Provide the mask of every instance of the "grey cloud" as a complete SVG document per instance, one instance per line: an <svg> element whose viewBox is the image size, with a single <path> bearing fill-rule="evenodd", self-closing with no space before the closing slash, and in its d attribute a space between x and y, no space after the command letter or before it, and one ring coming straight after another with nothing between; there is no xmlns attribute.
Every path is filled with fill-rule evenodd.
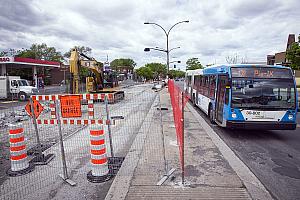
<svg viewBox="0 0 300 200"><path fill-rule="evenodd" d="M31 0L27 1L20 0L10 1L9 0L5 1L2 0L0 10L1 10L0 15L0 20L1 28L4 29L14 31L22 31L27 30L34 26L41 25L44 21L49 20L49 17L41 13L36 12L31 6Z"/></svg>
<svg viewBox="0 0 300 200"><path fill-rule="evenodd" d="M238 3L237 4L232 6L232 9L229 9L230 12L233 12L236 17L241 17L239 18L248 17L257 17L268 12L272 12L274 9L279 8L280 8L283 3L284 5L284 1L281 2L277 0L271 0L273 1L265 0L260 0L258 1L238 1Z"/></svg>

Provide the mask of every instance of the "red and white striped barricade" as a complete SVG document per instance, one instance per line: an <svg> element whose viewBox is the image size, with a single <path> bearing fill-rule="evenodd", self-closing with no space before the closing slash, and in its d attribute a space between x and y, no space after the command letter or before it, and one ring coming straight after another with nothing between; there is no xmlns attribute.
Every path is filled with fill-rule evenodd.
<svg viewBox="0 0 300 200"><path fill-rule="evenodd" d="M8 170L7 173L10 176L18 176L29 173L30 172L34 170L34 166L33 164L29 162L27 155L26 144L24 133L24 129L22 123L21 123L16 124L12 125L14 124L9 125L10 128L9 133L10 151L11 169Z"/></svg>

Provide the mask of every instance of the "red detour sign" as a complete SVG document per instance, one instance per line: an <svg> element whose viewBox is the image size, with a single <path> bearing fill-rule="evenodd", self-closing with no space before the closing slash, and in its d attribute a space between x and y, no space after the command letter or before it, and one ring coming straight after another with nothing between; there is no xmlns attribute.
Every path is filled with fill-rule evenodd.
<svg viewBox="0 0 300 200"><path fill-rule="evenodd" d="M80 117L82 116L81 107L81 96L79 95L67 95L65 96L60 96L61 110L61 114L63 118L67 118Z"/></svg>
<svg viewBox="0 0 300 200"><path fill-rule="evenodd" d="M38 118L41 113L44 109L44 107L38 102L40 101L33 100L33 106L35 117ZM30 102L28 102L25 107L25 109L30 116L33 117L31 106Z"/></svg>

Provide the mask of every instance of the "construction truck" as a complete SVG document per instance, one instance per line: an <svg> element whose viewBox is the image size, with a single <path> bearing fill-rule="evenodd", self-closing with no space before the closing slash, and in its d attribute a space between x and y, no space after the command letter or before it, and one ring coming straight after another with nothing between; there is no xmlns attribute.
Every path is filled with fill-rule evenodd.
<svg viewBox="0 0 300 200"><path fill-rule="evenodd" d="M22 101L24 101L29 97L38 93L38 89L36 87L30 86L27 80L23 79L22 79L18 76L0 76L0 99L18 99Z"/></svg>
<svg viewBox="0 0 300 200"><path fill-rule="evenodd" d="M112 89L118 86L118 81L116 76L113 72L105 73L104 74L103 69L94 58L91 58L83 53L79 53L77 49L73 49L71 53L70 59L69 64L70 62L70 93L75 94L79 94L79 71L81 67L89 69L89 76L86 77L86 89L87 93L100 93L113 94L113 98L115 101L119 100L124 99L124 91L117 91Z"/></svg>

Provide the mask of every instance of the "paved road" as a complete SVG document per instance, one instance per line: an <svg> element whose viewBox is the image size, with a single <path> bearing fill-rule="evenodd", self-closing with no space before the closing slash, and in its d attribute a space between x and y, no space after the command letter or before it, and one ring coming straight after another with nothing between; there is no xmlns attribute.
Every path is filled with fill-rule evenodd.
<svg viewBox="0 0 300 200"><path fill-rule="evenodd" d="M299 128L300 120L300 112L297 116L298 126L297 130L273 131L264 131L234 130L230 130L219 127L213 124L212 127L215 131L261 181L273 196L276 199L292 200L299 199L300 195L300 126ZM209 124L209 121L205 114L198 109L198 111L207 121ZM183 82L174 82L182 88L183 86Z"/></svg>

